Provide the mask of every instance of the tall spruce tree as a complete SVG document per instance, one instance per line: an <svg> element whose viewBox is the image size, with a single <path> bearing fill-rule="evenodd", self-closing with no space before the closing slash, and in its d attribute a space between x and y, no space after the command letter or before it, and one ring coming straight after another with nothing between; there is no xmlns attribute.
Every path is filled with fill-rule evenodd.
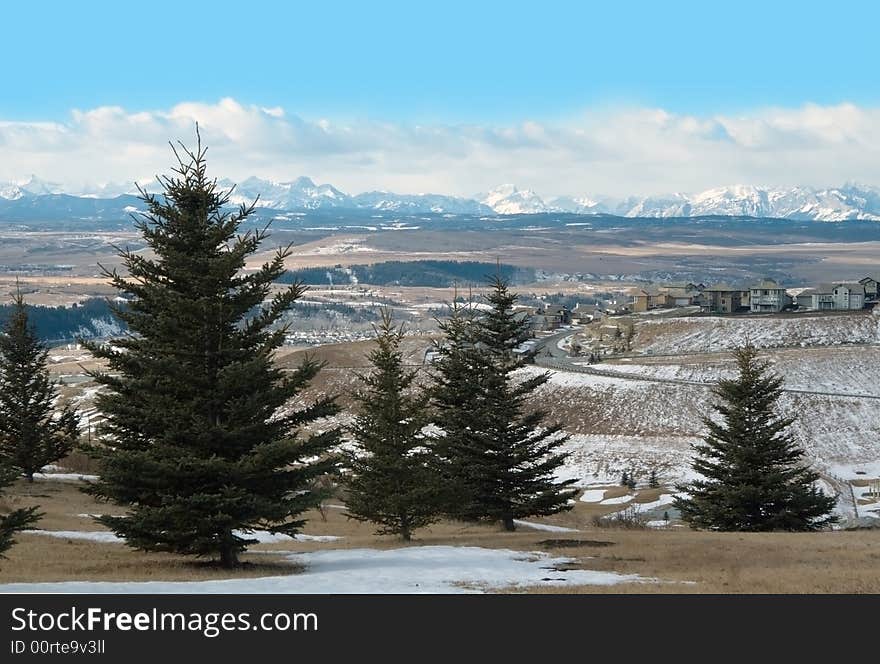
<svg viewBox="0 0 880 664"><path fill-rule="evenodd" d="M292 535L304 524L299 515L320 503L322 496L311 488L316 478L334 469L338 459L327 452L339 441L337 429L302 437L301 426L338 411L333 398L324 398L300 410L289 410L289 403L317 374L321 365L307 358L294 372L286 373L273 362L274 351L283 344L286 328L278 320L306 288L297 283L270 296L272 284L283 273L290 248L281 249L257 270L244 272L245 263L267 237L267 229L239 231L256 204L228 211L229 194L206 175L205 151L200 142L196 151L174 151L178 164L171 176L162 177L163 196L140 192L147 210L135 224L153 254L120 251L127 275L106 271L114 287L130 297L129 307L114 310L132 332L110 344L87 343L94 355L107 361L110 370L92 374L105 389L96 403L107 419L100 431L103 443L89 449L101 462L101 478L86 491L129 508L126 517L103 516L99 520L137 549L217 557L224 568L238 565L238 554L257 540L247 535L257 529Z"/></svg>
<svg viewBox="0 0 880 664"><path fill-rule="evenodd" d="M390 312L383 309L380 322L376 327L378 346L367 355L374 371L359 377L363 388L354 396L361 407L350 430L355 444L348 461L350 476L346 501L348 515L355 519L379 524L378 533L397 535L409 542L415 529L431 524L438 519L436 483L430 462L431 456L422 431L429 420L426 410L428 398L413 385L418 371L405 368L400 345L404 335L404 327L395 327Z"/></svg>
<svg viewBox="0 0 880 664"><path fill-rule="evenodd" d="M435 446L447 491L446 509L450 516L466 520L500 521L505 530L515 530L514 520L522 517L548 515L569 509L568 501L576 492L568 486L575 480L556 482L554 473L564 462L567 455L559 452L566 439L558 425L545 425L546 411L528 406L527 399L550 378L547 373L520 379L511 375L525 363L513 351L529 335L527 319L518 316L514 308L517 297L499 275L490 280L491 292L485 298L489 308L476 314L472 308L454 312L443 328L446 337L441 349L433 402L438 412L437 423L442 432Z"/></svg>
<svg viewBox="0 0 880 664"><path fill-rule="evenodd" d="M802 531L822 529L837 520L830 514L835 504L835 498L824 495L816 485L819 475L806 466L803 452L788 429L796 418L777 415L777 402L782 392L783 379L769 372L767 363L758 360L756 348L748 344L734 352L739 374L735 379L720 381L714 391L721 402L712 407L720 415L719 422L707 417L703 421L709 432L703 444L696 445L693 469L704 478L678 488L690 496L676 498L673 505L681 511L683 519L696 528L730 531Z"/></svg>
<svg viewBox="0 0 880 664"><path fill-rule="evenodd" d="M18 291L14 297L14 309L0 336L0 455L5 456L10 465L32 482L35 474L44 466L60 459L70 452L78 440L78 423L75 411L68 406L56 408L56 386L50 377L46 364L48 350L29 323L28 311L22 294Z"/></svg>

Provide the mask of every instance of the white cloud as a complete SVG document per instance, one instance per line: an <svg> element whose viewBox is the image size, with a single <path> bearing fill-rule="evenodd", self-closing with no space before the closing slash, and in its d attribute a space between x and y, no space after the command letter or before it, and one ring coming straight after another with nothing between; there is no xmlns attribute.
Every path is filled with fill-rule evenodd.
<svg viewBox="0 0 880 664"><path fill-rule="evenodd" d="M304 174L354 193L370 189L389 189L404 193L431 192L471 195L502 182L515 182L547 196L562 194L605 194L614 196L700 190L731 183L781 185L834 186L850 180L880 184L880 109L847 104L760 109L747 114L704 116L674 114L661 109L635 108L586 112L564 122L529 121L510 126L419 124L303 118L286 109L249 106L227 97L214 104L186 102L165 110L132 112L117 106L72 112L67 122L0 121L0 180L16 180L30 173L71 186L126 180L150 181L156 173L167 172L172 160L168 140L193 141L195 121L199 122L204 142L209 146L209 165L215 176L241 179L250 175L285 180Z"/></svg>

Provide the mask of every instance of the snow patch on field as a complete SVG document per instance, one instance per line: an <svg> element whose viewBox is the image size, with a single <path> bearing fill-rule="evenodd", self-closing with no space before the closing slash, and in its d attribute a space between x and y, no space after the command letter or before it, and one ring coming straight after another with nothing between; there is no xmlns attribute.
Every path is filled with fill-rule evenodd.
<svg viewBox="0 0 880 664"><path fill-rule="evenodd" d="M541 531L562 533L565 532L580 532L576 529L565 527L519 520L514 520L514 524L535 530Z"/></svg>
<svg viewBox="0 0 880 664"><path fill-rule="evenodd" d="M637 503L633 504L641 511L648 511L671 505L674 498L675 498L675 494L662 494L659 498L651 502Z"/></svg>
<svg viewBox="0 0 880 664"><path fill-rule="evenodd" d="M580 501L589 503L593 503L602 501L606 492L606 489L589 489L584 491L580 498Z"/></svg>
<svg viewBox="0 0 880 664"><path fill-rule="evenodd" d="M619 505L631 502L635 496L631 495L625 495L621 496L605 499L598 504L603 505Z"/></svg>
<svg viewBox="0 0 880 664"><path fill-rule="evenodd" d="M305 542L331 542L343 539L341 536L297 534L292 536L280 533L273 533L266 531L256 531L250 532L234 531L234 534L240 537L250 539L255 539L260 543L272 543L298 541Z"/></svg>
<svg viewBox="0 0 880 664"><path fill-rule="evenodd" d="M58 531L36 530L26 530L22 533L47 536L63 539L108 543L121 543L125 541L114 534L115 533L104 531Z"/></svg>
<svg viewBox="0 0 880 664"><path fill-rule="evenodd" d="M74 473L34 473L34 480L66 481L95 481L99 479L99 476L93 475Z"/></svg>
<svg viewBox="0 0 880 664"><path fill-rule="evenodd" d="M138 593L142 594L173 593L338 594L355 593L378 594L449 593L472 593L509 587L597 585L656 581L639 575L576 569L562 569L572 560L543 553L526 553L512 550L446 546L418 546L391 550L361 549L342 549L286 555L287 560L305 567L302 573L271 577L194 582L89 582L21 583L0 585L1 593Z"/></svg>

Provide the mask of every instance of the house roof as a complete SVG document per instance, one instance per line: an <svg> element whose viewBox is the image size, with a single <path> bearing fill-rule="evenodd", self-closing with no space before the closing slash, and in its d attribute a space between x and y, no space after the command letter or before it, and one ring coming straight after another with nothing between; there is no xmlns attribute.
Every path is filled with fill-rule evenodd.
<svg viewBox="0 0 880 664"><path fill-rule="evenodd" d="M862 284L865 282L870 281L880 282L880 274L869 274L869 275L859 280L859 283Z"/></svg>
<svg viewBox="0 0 880 664"><path fill-rule="evenodd" d="M844 286L854 290L863 290L863 285L855 282L833 282L831 283L821 283L814 289L809 289L818 294L831 294L836 287Z"/></svg>

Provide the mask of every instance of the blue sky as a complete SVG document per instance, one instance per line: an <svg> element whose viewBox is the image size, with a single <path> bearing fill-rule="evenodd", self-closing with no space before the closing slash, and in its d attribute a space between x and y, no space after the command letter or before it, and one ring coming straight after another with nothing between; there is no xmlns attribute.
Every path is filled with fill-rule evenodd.
<svg viewBox="0 0 880 664"><path fill-rule="evenodd" d="M168 139L190 139L198 121L220 175L240 179L251 175L284 181L304 174L354 193L371 189L472 195L507 181L544 195L615 196L693 192L728 184L834 186L850 181L880 185L880 78L875 33L880 20L880 2L553 2L457 2L193 2L157 0L146 3L33 1L4 4L0 59L4 86L0 101L0 181L20 181L32 173L69 186L148 178L168 166Z"/></svg>
<svg viewBox="0 0 880 664"><path fill-rule="evenodd" d="M0 97L0 117L7 119L61 119L72 109L118 104L130 110L164 108L181 101L214 101L228 95L249 103L281 107L310 116L357 117L426 122L497 122L564 117L590 106L623 104L661 107L670 111L692 113L735 112L757 107L849 102L874 104L880 94L875 35L880 15L879 3L709 2L329 2L49 2L34 0L3 4L4 35L0 43L5 94Z"/></svg>

